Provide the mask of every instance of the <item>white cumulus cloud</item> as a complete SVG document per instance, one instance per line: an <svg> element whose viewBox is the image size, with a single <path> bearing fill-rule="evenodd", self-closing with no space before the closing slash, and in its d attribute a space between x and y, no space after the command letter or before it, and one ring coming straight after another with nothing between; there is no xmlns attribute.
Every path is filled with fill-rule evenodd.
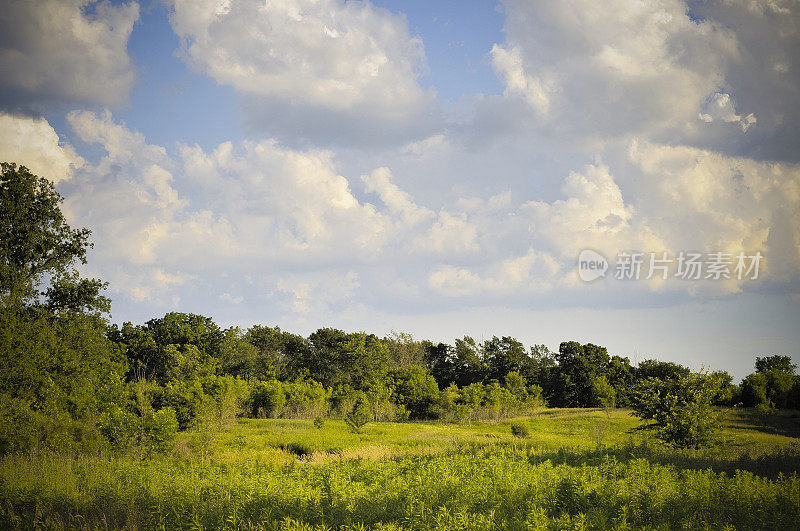
<svg viewBox="0 0 800 531"><path fill-rule="evenodd" d="M232 86L245 97L246 114L254 126L278 134L292 133L307 138L358 138L365 141L387 137L412 138L431 129L429 115L435 107L435 93L420 86L417 80L426 63L421 40L410 36L405 18L365 2L346 2L342 0L290 0L279 2L259 2L252 0L233 2L173 0L172 27L182 42L182 55L192 67L209 75L219 83Z"/></svg>
<svg viewBox="0 0 800 531"><path fill-rule="evenodd" d="M74 150L72 146L61 143L58 134L45 119L34 119L10 115L0 112L0 161L16 163L21 166L25 166L35 174L46 178L55 183L70 178L74 169L83 165L84 161Z"/></svg>

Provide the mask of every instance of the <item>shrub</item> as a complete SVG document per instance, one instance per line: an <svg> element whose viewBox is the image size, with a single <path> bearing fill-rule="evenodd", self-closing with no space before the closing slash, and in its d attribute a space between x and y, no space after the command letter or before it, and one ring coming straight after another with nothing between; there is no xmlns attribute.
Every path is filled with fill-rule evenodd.
<svg viewBox="0 0 800 531"><path fill-rule="evenodd" d="M601 406L605 411L607 415L610 415L611 410L616 406L616 391L612 385L608 381L605 376L595 377L593 384L595 395Z"/></svg>
<svg viewBox="0 0 800 531"><path fill-rule="evenodd" d="M284 382L283 387L286 397L283 415L293 418L303 418L312 419L327 413L330 393L321 383L311 379L299 379L292 382Z"/></svg>
<svg viewBox="0 0 800 531"><path fill-rule="evenodd" d="M639 418L652 421L651 427L655 429L658 437L665 441L678 447L690 447L695 448L712 443L719 428L719 413L713 408L712 403L720 388L720 379L706 373L695 373L674 379L662 380L651 378L640 384L633 404L634 412Z"/></svg>
<svg viewBox="0 0 800 531"><path fill-rule="evenodd" d="M325 419L321 417L316 417L313 422L313 424L315 428L320 430L324 428Z"/></svg>
<svg viewBox="0 0 800 531"><path fill-rule="evenodd" d="M439 403L440 393L436 380L428 373L425 367L418 365L412 365L391 372L389 376L389 385L393 390L392 395L393 401L404 406L412 419L430 419L437 418L440 413Z"/></svg>
<svg viewBox="0 0 800 531"><path fill-rule="evenodd" d="M106 438L113 449L123 451L131 447L135 444L140 422L139 418L133 413L114 404L100 417L100 431Z"/></svg>
<svg viewBox="0 0 800 531"><path fill-rule="evenodd" d="M178 429L178 423L174 409L167 407L154 412L148 412L144 419L147 447L152 451L159 453L167 453L172 449Z"/></svg>
<svg viewBox="0 0 800 531"><path fill-rule="evenodd" d="M511 424L511 431L514 436L520 438L525 438L529 437L529 431L527 427L523 423L519 422L515 422Z"/></svg>
<svg viewBox="0 0 800 531"><path fill-rule="evenodd" d="M162 409L168 406L174 410L180 430L187 430L212 416L215 405L214 399L205 393L203 386L198 378L188 380L174 380L169 382L162 388L156 388L152 390L145 389L145 393L153 392L152 404L155 409Z"/></svg>
<svg viewBox="0 0 800 531"><path fill-rule="evenodd" d="M38 441L38 433L41 422L40 415L33 411L25 401L0 394L0 455L17 451L25 451L34 447Z"/></svg>
<svg viewBox="0 0 800 531"><path fill-rule="evenodd" d="M345 417L345 422L352 433L360 433L362 428L369 422L372 417L370 405L365 395L363 393L358 396L352 409Z"/></svg>
<svg viewBox="0 0 800 531"><path fill-rule="evenodd" d="M250 398L250 403L252 416L257 418L262 417L271 417L276 416L286 403L286 398L282 384L277 379L264 382L257 382L252 390Z"/></svg>

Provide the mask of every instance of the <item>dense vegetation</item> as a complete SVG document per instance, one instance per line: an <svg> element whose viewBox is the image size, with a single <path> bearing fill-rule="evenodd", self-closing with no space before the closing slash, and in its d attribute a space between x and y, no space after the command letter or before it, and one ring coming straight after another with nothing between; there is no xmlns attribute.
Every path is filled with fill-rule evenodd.
<svg viewBox="0 0 800 531"><path fill-rule="evenodd" d="M415 340L407 334L378 335L322 328L305 337L261 324L245 330L219 327L209 316L173 312L141 324L108 322L110 303L101 280L81 278L74 266L86 260L90 231L69 228L60 210L61 198L49 182L16 165L3 163L0 185L0 479L0 525L179 527L254 527L360 524L418 528L473 526L671 526L694 522L755 527L766 516L779 527L799 518L800 486L796 475L767 477L741 454L732 460L738 466L716 471L674 462L705 446L729 449L735 437L725 440L725 406L752 408L749 427L765 430L779 419L796 424L800 397L800 378L788 355L756 357L755 371L736 386L727 372L696 372L674 363L647 359L637 366L597 345L565 340L554 353L542 344L527 348L513 337L494 337L480 343L467 336L449 344ZM536 418L550 418L545 408L603 408L594 447L574 449L581 437L546 439ZM797 448L785 450L779 437L760 447L769 472L796 473ZM384 458L376 462L351 461L367 448ZM602 430L624 448L603 443ZM440 424L397 424L393 422L434 420ZM672 445L653 453L656 438ZM555 421L544 424L551 435L560 429ZM290 433L285 439L271 435L283 429ZM409 445L396 438L407 429ZM297 458L320 466L297 466ZM644 425L628 416L631 409ZM725 461L717 455L708 465ZM432 440L419 440L420 430Z"/></svg>
<svg viewBox="0 0 800 531"><path fill-rule="evenodd" d="M465 424L417 422L368 424L360 434L352 434L341 420L326 420L321 428L309 420L279 419L240 419L235 425L207 437L197 432L180 433L172 454L143 459L125 454L71 455L47 453L15 454L0 461L0 528L35 527L174 529L420 529L723 529L795 529L800 515L800 451L796 421L793 432L786 432L780 414L770 429L786 434L767 433L747 411L730 412L723 421L721 446L698 451L668 448L653 441L647 432L635 431L638 421L620 409L608 415L599 410L549 409L517 422L528 429L528 437L513 437L509 423L479 422Z"/></svg>

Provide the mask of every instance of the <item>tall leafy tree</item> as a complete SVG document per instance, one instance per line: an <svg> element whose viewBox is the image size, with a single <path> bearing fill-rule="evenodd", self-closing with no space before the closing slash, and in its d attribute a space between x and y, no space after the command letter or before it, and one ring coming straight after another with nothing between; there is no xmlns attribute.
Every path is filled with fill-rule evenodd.
<svg viewBox="0 0 800 531"><path fill-rule="evenodd" d="M527 378L532 377L534 366L523 344L514 338L506 336L499 338L495 336L490 340L485 341L483 347L484 362L487 368L487 378L502 381L509 372L517 372Z"/></svg>
<svg viewBox="0 0 800 531"><path fill-rule="evenodd" d="M88 229L71 229L60 209L62 198L47 179L32 174L26 167L2 162L0 172L0 451L19 449L41 444L57 447L69 447L93 432L92 417L118 397L126 365L118 350L106 339L104 314L109 310L110 300L100 295L105 284L97 280L81 279L74 267L79 263L86 263L86 251L90 246Z"/></svg>
<svg viewBox="0 0 800 531"><path fill-rule="evenodd" d="M716 375L700 372L667 379L649 378L639 383L633 403L634 414L645 421L650 421L649 426L655 430L657 436L667 442L679 447L689 447L694 448L711 444L714 440L720 426L720 413L714 409L713 403L720 390L722 380Z"/></svg>
<svg viewBox="0 0 800 531"><path fill-rule="evenodd" d="M219 360L224 334L211 318L193 314L170 312L162 318L151 319L143 326L124 323L121 329L112 327L109 333L110 338L123 346L130 364L129 379L134 380L145 378L159 381L163 383L172 379L193 376L206 376L214 373Z"/></svg>
<svg viewBox="0 0 800 531"><path fill-rule="evenodd" d="M605 375L610 359L606 348L589 343L582 345L578 342L577 341L562 342L556 355L559 366L559 378L552 397L555 405L571 407L594 407L600 405L595 383L597 378Z"/></svg>
<svg viewBox="0 0 800 531"><path fill-rule="evenodd" d="M486 375L486 368L480 347L473 338L466 336L462 339L456 339L455 343L454 354L453 367L456 378L455 383L460 387L483 381Z"/></svg>
<svg viewBox="0 0 800 531"><path fill-rule="evenodd" d="M85 228L71 229L59 207L64 200L47 179L33 174L24 166L3 162L0 167L0 300L4 307L19 307L43 304L53 311L108 312L111 302L100 294L106 285L97 279L81 279L74 269L76 263L86 263L86 252L93 245L89 240L91 231Z"/></svg>
<svg viewBox="0 0 800 531"><path fill-rule="evenodd" d="M797 368L797 365L793 363L789 356L781 355L771 355L773 356L757 357L756 356L755 367L757 373L765 373L775 371L794 375Z"/></svg>

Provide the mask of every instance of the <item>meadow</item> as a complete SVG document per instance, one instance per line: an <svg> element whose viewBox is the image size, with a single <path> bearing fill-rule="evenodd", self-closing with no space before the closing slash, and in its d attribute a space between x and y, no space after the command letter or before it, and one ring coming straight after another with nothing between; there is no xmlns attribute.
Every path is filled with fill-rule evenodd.
<svg viewBox="0 0 800 531"><path fill-rule="evenodd" d="M627 410L573 409L544 409L513 421L454 424L438 422L371 422L359 433L351 433L342 420L240 419L222 429L181 432L172 453L166 456L96 455L35 452L10 454L0 460L0 528L5 529L386 529L797 529L800 524L800 422L796 412L784 412L766 422L750 410L728 410L718 444L702 450L677 450L656 441ZM512 425L523 426L523 438L512 434Z"/></svg>

